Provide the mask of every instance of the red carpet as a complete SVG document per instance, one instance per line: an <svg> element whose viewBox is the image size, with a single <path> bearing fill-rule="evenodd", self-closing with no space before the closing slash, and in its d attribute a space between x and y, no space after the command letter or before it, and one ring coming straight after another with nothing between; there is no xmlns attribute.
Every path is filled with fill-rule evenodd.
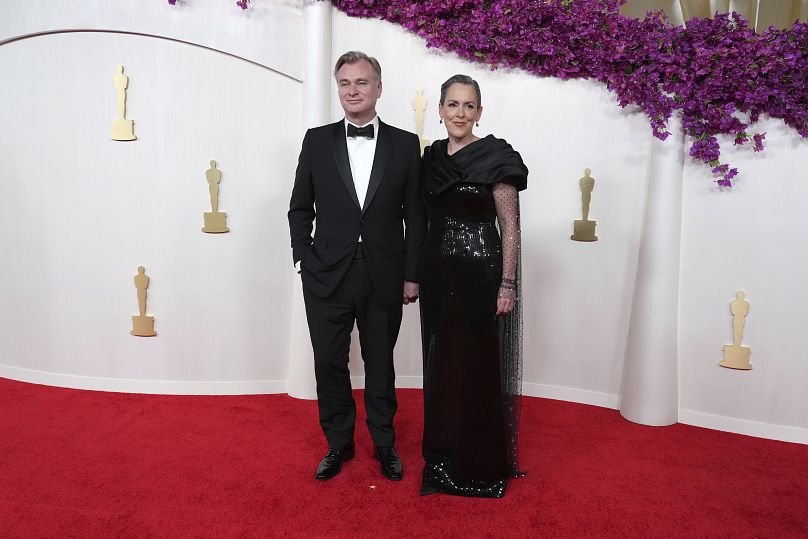
<svg viewBox="0 0 808 539"><path fill-rule="evenodd" d="M317 483L312 474L326 447L316 419L316 404L280 395L201 397L134 395L60 389L0 379L0 537L358 537L461 537L540 536L563 537L808 537L808 446L770 441L680 425L655 429L629 423L612 410L543 399L524 398L521 449L526 478L512 481L503 500L462 499L439 495L419 498L421 391L399 389L398 448L405 465L405 480L397 484L380 477L363 422L357 428L357 455L333 481Z"/></svg>

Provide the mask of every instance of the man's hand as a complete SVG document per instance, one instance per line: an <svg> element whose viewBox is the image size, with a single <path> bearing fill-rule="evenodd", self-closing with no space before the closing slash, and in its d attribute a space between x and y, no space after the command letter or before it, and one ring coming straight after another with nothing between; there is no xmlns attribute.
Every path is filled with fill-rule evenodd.
<svg viewBox="0 0 808 539"><path fill-rule="evenodd" d="M403 290L403 304L405 305L416 302L419 296L419 284L408 281L405 280Z"/></svg>

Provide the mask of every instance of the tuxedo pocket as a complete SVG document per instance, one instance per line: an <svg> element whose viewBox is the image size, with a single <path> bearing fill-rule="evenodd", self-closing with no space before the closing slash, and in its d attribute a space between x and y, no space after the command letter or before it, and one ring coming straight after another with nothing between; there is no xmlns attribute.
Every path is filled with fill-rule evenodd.
<svg viewBox="0 0 808 539"><path fill-rule="evenodd" d="M322 259L329 259L329 254L327 250L327 242L324 240L316 237L308 247L301 262L301 267L306 267L310 269L313 267L321 267L328 264Z"/></svg>
<svg viewBox="0 0 808 539"><path fill-rule="evenodd" d="M315 272L322 271L326 271L341 265L345 260L353 257L353 251L348 249L337 249L319 248L315 243L310 246L303 264L308 270Z"/></svg>

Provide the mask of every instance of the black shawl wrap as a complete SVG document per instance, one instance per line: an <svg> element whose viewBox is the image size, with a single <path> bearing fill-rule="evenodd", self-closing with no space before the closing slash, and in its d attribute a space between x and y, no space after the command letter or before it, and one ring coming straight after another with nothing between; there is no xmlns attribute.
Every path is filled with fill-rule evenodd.
<svg viewBox="0 0 808 539"><path fill-rule="evenodd" d="M511 183L520 191L526 189L528 170L517 151L505 140L489 135L465 146L450 156L447 151L448 139L438 140L425 149L423 160L423 185L429 192L438 194L459 182L479 184L491 184L503 181Z"/></svg>

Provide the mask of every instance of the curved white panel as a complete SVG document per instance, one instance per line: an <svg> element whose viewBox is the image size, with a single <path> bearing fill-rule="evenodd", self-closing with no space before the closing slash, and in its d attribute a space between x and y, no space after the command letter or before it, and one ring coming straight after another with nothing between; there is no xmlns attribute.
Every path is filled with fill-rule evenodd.
<svg viewBox="0 0 808 539"><path fill-rule="evenodd" d="M269 2L253 2L248 9L243 11L235 5L235 1L209 0L178 0L176 5L171 6L164 0L133 1L85 0L79 3L69 0L51 0L47 2L34 2L23 5L7 2L0 3L0 43L21 37L49 32L93 30L143 34L173 39L210 48L231 54L270 68L298 80L303 80L303 16L301 10L302 1L290 0L276 0Z"/></svg>
<svg viewBox="0 0 808 539"><path fill-rule="evenodd" d="M682 170L684 154L684 139L679 118L672 118L668 125L671 135L666 141L653 140L648 170L646 206L632 306L630 330L627 344L620 407L621 413L625 418L638 423L657 426L675 424L678 418L678 354L678 292L681 244L680 239L682 212Z"/></svg>
<svg viewBox="0 0 808 539"><path fill-rule="evenodd" d="M122 379L215 382L286 379L291 272L285 212L299 145L297 129L302 98L301 84L265 68L201 48L165 40L121 34L67 32L12 42L0 47L0 65L5 76L0 92L5 129L0 130L0 171L6 204L0 215L0 242L3 246L0 362L12 367L79 376ZM129 77L127 116L134 120L137 142L114 142L109 139L111 121L117 112L112 77L116 64L123 64ZM157 338L137 338L130 335L131 315L138 313L133 279L138 265L144 265L150 277L148 312L156 317ZM228 213L229 234L202 234L203 212L211 210L205 172L213 158L223 173L219 209Z"/></svg>

